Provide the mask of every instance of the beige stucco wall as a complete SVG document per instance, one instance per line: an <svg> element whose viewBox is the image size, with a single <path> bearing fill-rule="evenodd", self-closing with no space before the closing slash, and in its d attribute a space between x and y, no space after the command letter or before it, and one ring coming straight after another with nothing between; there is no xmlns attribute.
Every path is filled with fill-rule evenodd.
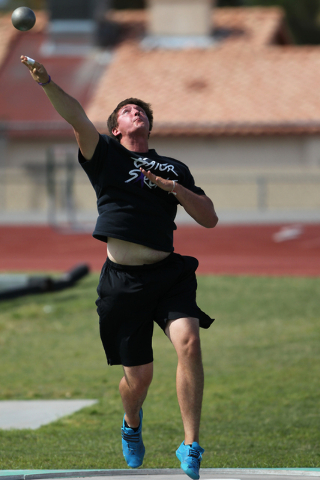
<svg viewBox="0 0 320 480"><path fill-rule="evenodd" d="M246 170L272 170L316 167L320 167L320 136L310 137L303 136L289 137L233 137L196 139L188 138L167 139L155 138L150 138L150 146L163 154L180 159L191 168L211 168L215 170L241 169Z"/></svg>
<svg viewBox="0 0 320 480"><path fill-rule="evenodd" d="M301 168L305 169L314 168L320 168L320 136L300 137L248 137L238 138L234 137L216 138L179 138L175 139L150 137L150 148L154 148L161 154L170 156L179 159L185 163L192 169L210 169L222 171L233 169L250 170L256 169L265 171L272 170ZM15 167L30 162L36 163L40 165L45 162L47 148L54 146L58 156L63 157L66 151L72 152L76 157L77 151L77 144L73 140L54 142L56 143L41 140L35 141L18 141L14 140L7 143L5 155L6 159L5 165Z"/></svg>
<svg viewBox="0 0 320 480"><path fill-rule="evenodd" d="M320 137L274 137L191 139L161 139L150 137L150 147L156 149L158 153L176 158L186 163L190 168L197 182L214 201L218 211L253 211L259 209L289 210L291 209L320 210ZM0 167L0 213L4 211L10 212L45 211L48 206L45 175L46 153L53 143L40 140L36 142L8 142ZM77 146L74 140L55 143L54 149L58 164L64 165L67 152L73 156L75 168L73 175L74 179L74 201L76 209L81 212L92 212L92 218L96 218L96 201L94 192L85 174L77 164ZM61 167L57 175L57 194L56 208L62 210L66 207L65 184L65 171Z"/></svg>
<svg viewBox="0 0 320 480"><path fill-rule="evenodd" d="M48 148L54 147L56 153L61 160L64 157L66 152L70 152L77 156L77 144L75 140L64 140L55 142L43 140L39 138L38 140L22 140L24 141L12 140L7 142L6 151L6 159L5 164L9 167L18 167L27 163L34 163L40 166L40 167L45 165L45 161Z"/></svg>

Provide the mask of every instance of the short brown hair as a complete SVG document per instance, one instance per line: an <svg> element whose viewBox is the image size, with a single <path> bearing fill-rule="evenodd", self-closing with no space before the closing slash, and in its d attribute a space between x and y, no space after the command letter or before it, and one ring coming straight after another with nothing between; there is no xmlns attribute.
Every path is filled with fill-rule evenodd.
<svg viewBox="0 0 320 480"><path fill-rule="evenodd" d="M137 98L129 98L119 103L108 119L107 124L110 136L120 142L120 138L113 135L112 130L118 126L118 113L121 108L126 105L131 104L137 105L141 107L145 112L148 118L149 122L149 131L151 132L153 125L153 112L150 104L143 101Z"/></svg>

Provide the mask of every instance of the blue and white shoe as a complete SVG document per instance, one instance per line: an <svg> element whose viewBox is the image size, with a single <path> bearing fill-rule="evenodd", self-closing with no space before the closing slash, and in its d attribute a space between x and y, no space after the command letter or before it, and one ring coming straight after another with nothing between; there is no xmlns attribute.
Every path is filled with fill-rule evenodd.
<svg viewBox="0 0 320 480"><path fill-rule="evenodd" d="M204 451L197 442L193 442L191 446L189 445L185 445L183 441L182 443L176 452L177 457L180 461L182 470L190 477L195 480L199 479L200 477L199 473L200 465Z"/></svg>
<svg viewBox="0 0 320 480"><path fill-rule="evenodd" d="M123 425L121 429L122 437L122 444L123 454L126 461L129 467L133 468L137 468L142 465L144 457L145 452L145 448L142 439L142 425L143 413L141 408L139 415L140 417L140 423L139 427L137 431L135 431L131 428L125 426L125 421L123 417Z"/></svg>

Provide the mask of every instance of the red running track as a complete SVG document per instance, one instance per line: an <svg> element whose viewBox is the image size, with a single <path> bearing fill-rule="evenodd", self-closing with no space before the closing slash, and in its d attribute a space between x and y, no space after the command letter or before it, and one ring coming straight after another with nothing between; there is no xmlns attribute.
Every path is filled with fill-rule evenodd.
<svg viewBox="0 0 320 480"><path fill-rule="evenodd" d="M301 233L296 237L285 241L275 242L273 237L283 226L279 225L221 226L208 230L200 227L186 226L179 226L175 234L175 251L180 254L197 256L200 263L198 270L199 274L261 275L284 276L290 275L297 276L320 276L320 224L315 224L303 225ZM106 244L92 238L91 234L63 234L56 231L47 226L0 226L0 271L66 271L80 263L88 263L93 271L99 271L106 258Z"/></svg>

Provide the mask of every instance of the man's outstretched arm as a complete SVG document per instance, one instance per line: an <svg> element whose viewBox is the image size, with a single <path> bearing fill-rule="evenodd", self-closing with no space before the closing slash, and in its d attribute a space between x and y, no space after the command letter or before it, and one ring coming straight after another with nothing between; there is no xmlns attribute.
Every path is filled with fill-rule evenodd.
<svg viewBox="0 0 320 480"><path fill-rule="evenodd" d="M34 65L29 63L30 59L25 56L21 56L21 62L28 68L33 79L38 83L45 83L42 87L54 108L59 114L63 118L73 127L78 144L84 158L90 160L92 157L99 139L99 135L96 129L92 123L88 118L84 110L78 101L65 92L56 84L52 80L48 83L50 78L44 66L38 62L34 62Z"/></svg>
<svg viewBox="0 0 320 480"><path fill-rule="evenodd" d="M199 224L207 228L212 228L216 226L218 222L218 218L214 208L213 203L210 198L205 195L199 195L191 191L178 183L174 184L172 180L163 179L163 178L155 175L149 171L148 172L141 168L140 169L145 176L159 187L171 193L174 185L174 191L177 199L184 208L187 213Z"/></svg>

